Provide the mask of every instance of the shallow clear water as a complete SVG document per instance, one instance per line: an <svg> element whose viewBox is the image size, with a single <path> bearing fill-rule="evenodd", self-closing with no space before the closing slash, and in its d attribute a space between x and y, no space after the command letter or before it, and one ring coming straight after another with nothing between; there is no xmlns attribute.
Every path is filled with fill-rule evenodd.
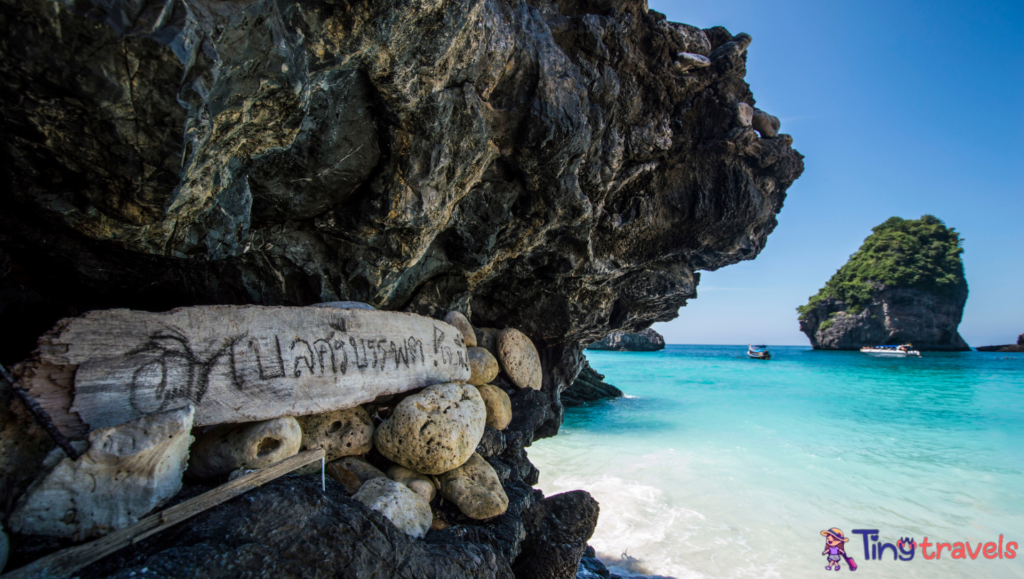
<svg viewBox="0 0 1024 579"><path fill-rule="evenodd" d="M624 572L681 578L808 577L826 574L822 530L838 526L850 539L846 550L866 577L935 577L1024 578L1024 555L1011 559L952 560L946 550L939 560L925 560L919 548L911 561L865 560L862 536L851 534L852 529L879 529L881 541L894 543L901 537L947 542L1011 541L1024 541L1024 354L927 353L920 359L877 358L854 352L817 352L801 347L772 347L772 361L747 360L741 346L673 346L656 353L586 352L592 366L628 396L568 410L559 436L534 443L528 454L541 471L540 488L549 494L575 489L588 489L601 504L601 518L591 542L603 560Z"/></svg>

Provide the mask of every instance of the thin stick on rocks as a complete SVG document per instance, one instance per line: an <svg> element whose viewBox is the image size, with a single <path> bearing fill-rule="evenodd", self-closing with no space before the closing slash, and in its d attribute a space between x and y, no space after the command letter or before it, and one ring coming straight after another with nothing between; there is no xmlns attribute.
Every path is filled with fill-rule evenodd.
<svg viewBox="0 0 1024 579"><path fill-rule="evenodd" d="M0 376L11 385L13 391L25 404L39 425L43 427L48 434L67 456L76 461L80 454L54 424L48 413L20 387L14 378L2 364L0 364Z"/></svg>
<svg viewBox="0 0 1024 579"><path fill-rule="evenodd" d="M139 542L148 537L259 486L313 462L323 459L326 453L321 449L313 449L296 455L264 468L238 478L203 494L148 517L131 526L91 542L56 552L0 577L0 579L60 579L69 576L80 569L120 549Z"/></svg>

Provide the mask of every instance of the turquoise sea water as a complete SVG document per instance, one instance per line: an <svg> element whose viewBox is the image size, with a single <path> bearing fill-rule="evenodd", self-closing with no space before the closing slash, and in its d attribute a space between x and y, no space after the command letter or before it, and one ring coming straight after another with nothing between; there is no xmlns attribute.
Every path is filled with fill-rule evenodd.
<svg viewBox="0 0 1024 579"><path fill-rule="evenodd" d="M895 542L902 537L952 543L1011 541L1024 541L1024 354L963 353L925 353L921 359L875 358L855 352L817 352L801 347L772 347L773 359L767 362L745 359L745 346L673 346L656 353L586 352L592 366L628 396L568 410L559 436L534 443L528 454L541 470L540 488L549 494L580 488L590 491L601 505L600 520L592 542L602 559L622 572L683 578L818 577L837 572L825 570L823 530L838 526L850 539L846 551L858 565L858 576L900 578L1024 578L1024 554L1012 559L953 560L945 550L939 560L925 560L919 547L912 561L865 560L862 536L852 534L852 529L879 529L881 542Z"/></svg>

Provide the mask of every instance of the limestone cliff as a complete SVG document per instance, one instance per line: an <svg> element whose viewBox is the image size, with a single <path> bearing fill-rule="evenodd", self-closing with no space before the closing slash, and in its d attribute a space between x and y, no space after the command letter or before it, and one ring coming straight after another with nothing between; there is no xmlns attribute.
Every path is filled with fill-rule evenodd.
<svg viewBox="0 0 1024 579"><path fill-rule="evenodd" d="M665 342L663 337L653 329L649 328L637 333L618 332L611 332L604 338L587 346L588 350L640 351L653 351L665 349Z"/></svg>
<svg viewBox="0 0 1024 579"><path fill-rule="evenodd" d="M964 277L959 234L934 217L926 216L918 220L891 219L874 229L861 248L806 305L799 308L801 330L807 335L815 349L855 350L865 346L911 343L919 350L961 351L970 349L957 332L968 293L967 283Z"/></svg>
<svg viewBox="0 0 1024 579"><path fill-rule="evenodd" d="M614 330L634 331L671 318L695 294L699 273L755 257L765 245L790 186L803 170L802 158L773 117L759 110L744 77L750 36L668 22L642 0L438 0L407 2L140 0L0 1L0 63L3 190L0 203L0 362L26 358L37 337L62 317L113 306L155 311L197 304L298 305L343 300L437 316L451 309L466 312L477 327L519 328L537 344L544 369L543 389L522 391L512 399L513 421L497 444L516 484L535 484L537 474L522 450L536 438L556 434L563 415L559 395L578 375L582 347ZM459 531L474 547L460 558L495 562L495 576L510 576L519 541L481 526Z"/></svg>

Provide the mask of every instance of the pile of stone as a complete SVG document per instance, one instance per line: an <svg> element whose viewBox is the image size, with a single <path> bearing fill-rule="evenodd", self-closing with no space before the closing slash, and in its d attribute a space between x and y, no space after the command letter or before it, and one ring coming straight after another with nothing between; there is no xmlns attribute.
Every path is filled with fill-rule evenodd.
<svg viewBox="0 0 1024 579"><path fill-rule="evenodd" d="M325 472L355 499L383 515L408 535L419 538L445 523L434 514L445 500L471 519L486 520L503 514L510 504L496 471L477 451L487 427L503 431L512 420L512 404L504 388L542 388L542 370L537 349L527 336L515 329L474 328L463 314L449 311L443 322L410 314L357 310L346 304L345 310L308 308L219 307L220 326L238 329L242 322L287 314L306 317L303 328L327 323L336 333L297 348L279 324L272 340L253 328L240 328L245 340L229 339L230 347L213 356L205 354L219 342L197 337L218 335L219 329L207 327L212 312L190 307L164 314L119 311L105 316L91 312L93 327L75 329L76 320L66 320L40 341L42 356L19 369L23 380L66 431L73 415L90 416L90 424L113 420L103 413L139 412L148 407L154 410L118 424L89 430L88 439L73 443L81 455L73 459L58 448L49 453L39 475L18 500L9 523L15 533L65 537L79 542L131 525L178 493L185 480L216 484L275 463L303 451L318 448L325 451ZM118 336L131 335L130 326L140 319L153 344L119 349L108 336L102 352L89 349L90 360L74 358L79 336L92 335L113 316ZM74 362L73 380L62 385L73 402L63 414L33 376L55 376L53 364ZM92 398L117 388L117 383L96 387L95 359L109 364L106 376L131 376L131 388L122 384L119 396L129 398L124 408L95 403ZM158 339L185 345L182 351L203 363L185 373L174 365L186 354L168 356ZM268 419L210 424L210 417L264 415L270 412L281 414ZM241 363L244 350L266 353L266 343L274 344L274 355L254 357L255 371ZM399 323L405 352L379 328ZM210 398L224 378L233 383L234 398ZM378 333L368 355L361 333L369 328ZM60 360L45 359L46 348L62 341ZM316 463L296 472L304 475L321 469ZM149 386L158 391L162 406L152 402ZM279 383L285 379L296 381L289 393ZM287 357L288 344L305 356ZM165 326L174 330L153 331L155 319Z"/></svg>

